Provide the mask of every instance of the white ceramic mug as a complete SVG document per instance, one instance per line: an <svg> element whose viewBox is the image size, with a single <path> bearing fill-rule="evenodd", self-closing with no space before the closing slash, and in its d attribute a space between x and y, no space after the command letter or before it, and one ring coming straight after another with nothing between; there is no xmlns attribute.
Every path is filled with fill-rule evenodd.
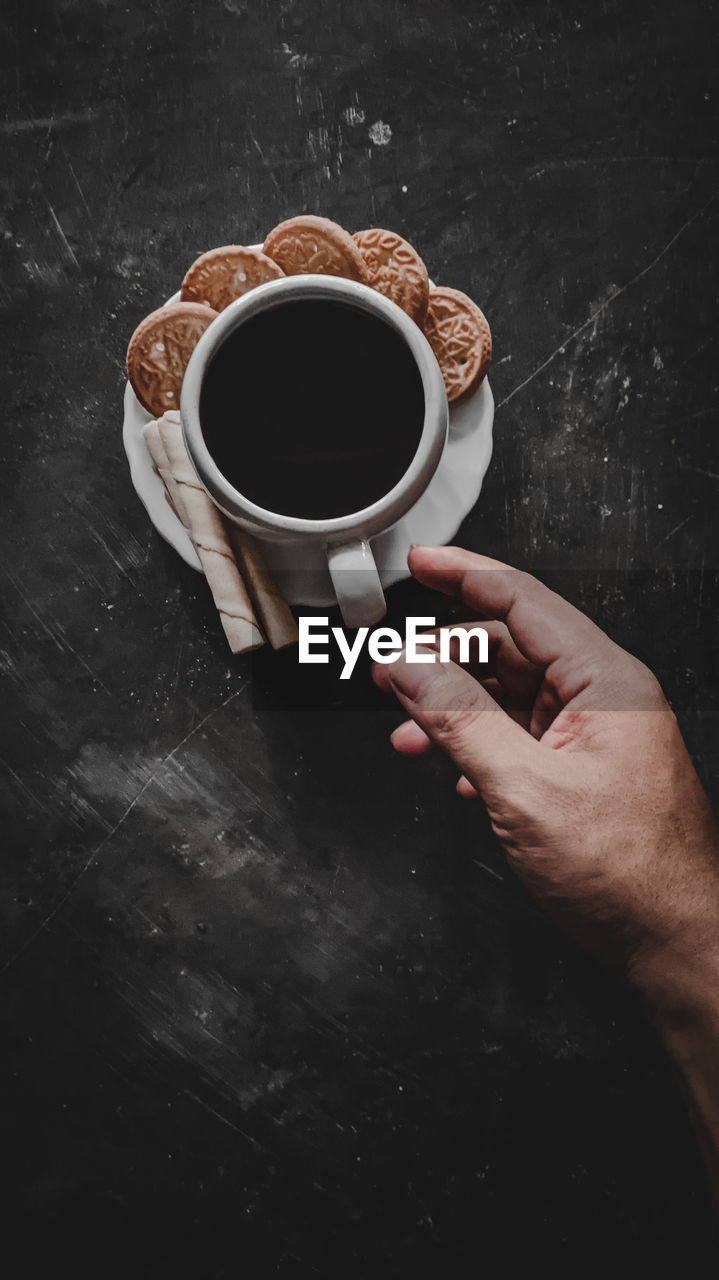
<svg viewBox="0 0 719 1280"><path fill-rule="evenodd" d="M198 341L187 368L181 393L181 415L186 448L199 478L213 501L229 518L261 539L299 544L321 544L325 550L332 582L345 625L352 628L377 623L386 613L384 596L369 540L394 525L417 502L434 475L444 449L448 424L448 406L442 375L428 341L413 320L395 304L367 286L343 278L318 275L297 275L274 280L252 290L225 308ZM236 489L221 472L204 442L199 410L202 383L211 360L230 334L252 317L294 300L324 300L346 304L384 320L402 339L411 353L421 377L424 396L424 420L416 452L403 476L388 493L364 509L329 519L313 520L283 515L257 506Z"/></svg>

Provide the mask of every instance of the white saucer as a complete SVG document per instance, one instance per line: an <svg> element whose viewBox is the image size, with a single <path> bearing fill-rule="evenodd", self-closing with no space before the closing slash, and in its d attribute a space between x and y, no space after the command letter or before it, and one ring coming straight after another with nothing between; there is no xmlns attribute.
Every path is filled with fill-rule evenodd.
<svg viewBox="0 0 719 1280"><path fill-rule="evenodd" d="M410 576L406 560L411 545L443 545L449 543L477 500L491 458L494 399L486 378L475 395L459 408L450 409L448 440L438 469L421 499L397 524L371 541L382 584L386 588ZM202 570L190 538L166 499L164 486L153 467L141 430L151 419L127 383L124 398L123 444L128 458L133 485L157 531L167 540L191 567ZM336 602L322 549L265 541L265 557L288 604L331 608ZM179 299L178 293L167 301L171 302Z"/></svg>

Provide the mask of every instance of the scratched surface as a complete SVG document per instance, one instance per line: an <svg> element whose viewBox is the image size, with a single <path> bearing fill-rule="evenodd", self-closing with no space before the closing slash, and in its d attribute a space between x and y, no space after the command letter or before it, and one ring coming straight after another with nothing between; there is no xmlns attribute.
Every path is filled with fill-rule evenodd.
<svg viewBox="0 0 719 1280"><path fill-rule="evenodd" d="M62 1239L79 1275L96 1232L105 1232L104 1273L127 1247L135 1275L372 1276L507 1274L524 1259L578 1267L610 1257L614 1274L716 1274L699 1163L670 1071L634 1003L551 929L511 877L480 813L455 801L451 771L438 760L397 761L386 740L397 717L358 675L349 689L315 682L290 706L273 695L296 681L292 657L229 660L204 584L156 537L130 485L120 438L123 348L137 321L171 291L196 253L226 241L255 242L277 220L303 210L399 230L421 249L436 280L467 290L486 310L495 334L496 449L484 491L460 541L543 574L661 672L705 780L716 776L717 356L715 253L719 212L712 4L628 3L319 3L28 0L12 8L2 49L2 559L3 1023L3 1145L26 1242ZM435 602L406 585L391 593L392 622ZM155 1234L165 1262L153 1270L146 1245Z"/></svg>

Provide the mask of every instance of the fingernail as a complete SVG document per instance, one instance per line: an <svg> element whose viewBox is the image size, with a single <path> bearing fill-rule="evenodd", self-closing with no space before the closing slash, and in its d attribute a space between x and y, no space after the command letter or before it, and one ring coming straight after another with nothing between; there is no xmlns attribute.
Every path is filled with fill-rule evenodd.
<svg viewBox="0 0 719 1280"><path fill-rule="evenodd" d="M426 663L407 662L405 653L389 668L389 676L391 684L406 697L412 701L418 701L437 680L442 678L444 674L442 666L437 661L437 655L431 650L417 646L417 654L431 655L433 661Z"/></svg>

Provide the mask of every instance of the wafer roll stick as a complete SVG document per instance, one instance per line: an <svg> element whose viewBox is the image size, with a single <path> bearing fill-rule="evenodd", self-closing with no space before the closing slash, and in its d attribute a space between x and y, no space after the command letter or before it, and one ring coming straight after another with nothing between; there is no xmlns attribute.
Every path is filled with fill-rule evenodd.
<svg viewBox="0 0 719 1280"><path fill-rule="evenodd" d="M158 420L158 428L178 494L186 525L199 557L232 652L241 653L258 647L264 643L264 637L227 536L219 511L202 486L193 468L185 449L179 415L176 411L170 411Z"/></svg>
<svg viewBox="0 0 719 1280"><path fill-rule="evenodd" d="M228 537L243 572L243 577L252 598L266 636L273 649L281 649L298 642L299 636L297 624L289 606L282 596L266 563L261 543L250 534L228 520L224 520Z"/></svg>
<svg viewBox="0 0 719 1280"><path fill-rule="evenodd" d="M143 435L155 468L164 484L167 497L183 525L187 522L182 511L179 490L171 471L168 457L163 444L157 421L153 420L143 428Z"/></svg>

